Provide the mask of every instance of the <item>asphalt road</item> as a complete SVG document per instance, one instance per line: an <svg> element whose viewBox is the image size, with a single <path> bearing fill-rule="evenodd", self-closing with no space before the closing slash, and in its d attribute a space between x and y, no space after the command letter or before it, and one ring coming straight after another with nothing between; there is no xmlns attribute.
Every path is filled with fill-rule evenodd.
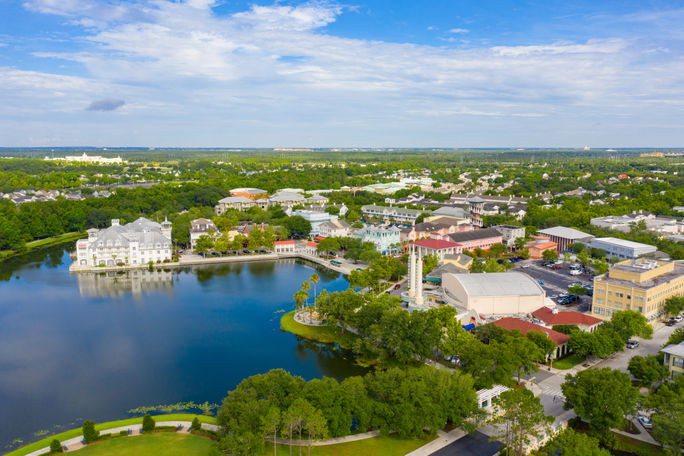
<svg viewBox="0 0 684 456"><path fill-rule="evenodd" d="M556 295L562 293L567 293L569 285L574 282L583 282L588 284L592 282L587 275L573 276L569 274L569 267L564 263L561 270L555 270L541 265L542 261L538 260L527 260L516 264L515 270L526 273L536 280L543 282L542 288L546 291L546 296ZM572 305L562 307L572 310L579 310L582 304L591 306L591 297L587 296L583 296L580 301ZM523 269L522 265L529 265Z"/></svg>
<svg viewBox="0 0 684 456"><path fill-rule="evenodd" d="M501 444L499 441L489 442L489 437L481 432L474 432L473 434L465 436L461 438L434 453L430 456L491 456L496 455Z"/></svg>

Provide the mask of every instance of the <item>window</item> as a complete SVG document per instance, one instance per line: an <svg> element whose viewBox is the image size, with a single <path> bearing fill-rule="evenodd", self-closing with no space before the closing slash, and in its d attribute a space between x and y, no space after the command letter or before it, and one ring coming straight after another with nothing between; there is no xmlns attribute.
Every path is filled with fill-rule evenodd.
<svg viewBox="0 0 684 456"><path fill-rule="evenodd" d="M684 358L673 357L673 363L672 363L674 367L683 368L684 368Z"/></svg>

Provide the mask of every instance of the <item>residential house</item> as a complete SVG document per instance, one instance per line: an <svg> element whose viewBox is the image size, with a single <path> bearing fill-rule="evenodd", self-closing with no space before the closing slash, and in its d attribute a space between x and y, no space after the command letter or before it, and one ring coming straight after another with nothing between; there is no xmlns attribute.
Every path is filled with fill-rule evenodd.
<svg viewBox="0 0 684 456"><path fill-rule="evenodd" d="M670 378L674 378L678 376L684 375L684 341L677 344L671 344L660 350L664 355L663 363L669 372Z"/></svg>
<svg viewBox="0 0 684 456"><path fill-rule="evenodd" d="M351 236L352 227L345 221L337 219L339 220L330 221L321 223L318 227L319 233L318 235L324 237L347 237Z"/></svg>
<svg viewBox="0 0 684 456"><path fill-rule="evenodd" d="M309 235L314 237L320 235L320 228L322 224L330 222L337 222L339 218L335 215L332 215L326 212L322 212L298 209L293 212L293 215L302 217L311 223L311 230Z"/></svg>
<svg viewBox="0 0 684 456"><path fill-rule="evenodd" d="M427 211L388 206L365 205L361 207L363 215L369 218L376 218L388 221L393 221L410 224L414 224L419 215Z"/></svg>
<svg viewBox="0 0 684 456"><path fill-rule="evenodd" d="M252 199L248 198L244 196L237 196L235 197L231 196L222 199L218 201L218 203L215 207L215 211L217 215L221 215L231 209L235 209L239 211L244 211L258 204Z"/></svg>
<svg viewBox="0 0 684 456"><path fill-rule="evenodd" d="M197 241L201 236L205 235L209 236L214 239L215 239L221 236L221 232L218 230L213 221L205 218L199 218L191 221L190 235L190 239L191 249L195 250Z"/></svg>

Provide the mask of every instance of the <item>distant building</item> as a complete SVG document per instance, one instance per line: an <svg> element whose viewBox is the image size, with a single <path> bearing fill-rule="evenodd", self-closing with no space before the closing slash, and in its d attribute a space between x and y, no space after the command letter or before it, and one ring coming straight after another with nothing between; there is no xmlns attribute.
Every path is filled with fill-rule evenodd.
<svg viewBox="0 0 684 456"><path fill-rule="evenodd" d="M85 152L79 156L73 156L57 157L51 158L46 156L44 160L51 161L59 161L74 162L85 163L108 164L120 164L127 163L126 161L122 160L120 156L109 158L104 157L100 156L88 156Z"/></svg>
<svg viewBox="0 0 684 456"><path fill-rule="evenodd" d="M592 308L592 315L602 319L609 319L614 312L622 310L633 310L641 313L650 321L660 318L665 314L663 307L664 303L669 297L684 294L684 265L671 261L661 261L646 259L625 260L611 267L607 273L594 278L594 288Z"/></svg>
<svg viewBox="0 0 684 456"><path fill-rule="evenodd" d="M604 250L609 258L633 259L643 255L655 253L658 250L656 246L636 242L610 237L606 237L604 238L592 238L589 244L590 247Z"/></svg>
<svg viewBox="0 0 684 456"><path fill-rule="evenodd" d="M155 263L172 260L172 252L171 223L166 220L160 224L141 217L135 221L121 226L118 219L113 219L110 227L102 230L94 229L88 229L88 238L77 241L77 255L76 266L89 267L127 265L125 266L145 265L151 262Z"/></svg>
<svg viewBox="0 0 684 456"><path fill-rule="evenodd" d="M674 378L678 376L684 375L684 342L680 342L679 344L672 344L667 346L660 350L664 355L663 365L667 368L671 378Z"/></svg>
<svg viewBox="0 0 684 456"><path fill-rule="evenodd" d="M215 211L217 215L221 215L228 211L228 210L233 209L240 211L244 211L256 205L256 202L252 199L248 198L244 196L232 196L221 199L215 207Z"/></svg>
<svg viewBox="0 0 684 456"><path fill-rule="evenodd" d="M309 234L311 236L317 236L321 234L320 229L322 224L330 222L336 222L339 218L326 212L321 212L298 209L293 212L293 216L300 216L310 222L312 228Z"/></svg>
<svg viewBox="0 0 684 456"><path fill-rule="evenodd" d="M570 245L576 243L581 243L588 244L593 237L592 235L570 228L559 226L543 229L538 231L539 234L549 237L549 240L556 243L558 247L557 248L559 252L567 251Z"/></svg>
<svg viewBox="0 0 684 456"><path fill-rule="evenodd" d="M222 235L215 225L213 221L205 218L191 220L190 237L191 249L195 250L197 241L201 236L205 235L209 236L214 239Z"/></svg>
<svg viewBox="0 0 684 456"><path fill-rule="evenodd" d="M594 226L624 232L630 232L638 224L643 224L645 230L651 232L662 235L674 235L684 233L684 221L669 217L657 216L651 213L642 211L636 212L630 214L615 216L611 216L592 218L590 223Z"/></svg>
<svg viewBox="0 0 684 456"><path fill-rule="evenodd" d="M267 191L261 189L255 188L236 188L229 191L230 195L234 197L238 197L240 196L251 199L256 201L258 199L267 197Z"/></svg>
<svg viewBox="0 0 684 456"><path fill-rule="evenodd" d="M278 192L270 197L268 200L269 206L274 206L278 205L282 207L286 207L291 208L298 205L302 205L306 203L306 198L301 194L297 193L285 192Z"/></svg>
<svg viewBox="0 0 684 456"><path fill-rule="evenodd" d="M363 215L370 218L378 218L387 221L395 221L404 223L413 224L418 217L420 215L425 212L431 212L429 211L425 211L388 206L365 205L361 207Z"/></svg>
<svg viewBox="0 0 684 456"><path fill-rule="evenodd" d="M494 324L509 331L519 330L524 336L530 331L538 331L545 334L553 341L556 346L554 353L552 354L552 358L559 358L569 353L570 349L567 344L569 340L570 336L536 324L518 318L508 317L504 317L494 322Z"/></svg>
<svg viewBox="0 0 684 456"><path fill-rule="evenodd" d="M509 225L500 225L492 227L502 234L502 242L509 247L514 247L516 239L520 238L525 239L526 234L525 227Z"/></svg>
<svg viewBox="0 0 684 456"><path fill-rule="evenodd" d="M389 254L399 250L400 238L400 229L394 226L374 226L368 225L358 230L356 236L361 239L362 242L371 242L375 244L376 250L384 254Z"/></svg>

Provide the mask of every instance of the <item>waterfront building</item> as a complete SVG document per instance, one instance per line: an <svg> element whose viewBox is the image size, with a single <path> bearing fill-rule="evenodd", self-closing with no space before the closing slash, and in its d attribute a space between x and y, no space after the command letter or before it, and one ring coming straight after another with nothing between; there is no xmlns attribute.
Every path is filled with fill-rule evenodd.
<svg viewBox="0 0 684 456"><path fill-rule="evenodd" d="M256 205L257 204L254 200L244 196L231 196L222 199L218 201L218 203L215 207L215 211L217 215L221 215L231 209L235 209L239 211L244 211Z"/></svg>
<svg viewBox="0 0 684 456"><path fill-rule="evenodd" d="M205 235L209 236L214 239L215 239L221 236L221 232L217 228L212 220L204 218L200 218L191 221L191 227L189 231L190 235L190 239L191 249L195 250L197 241L201 236Z"/></svg>
<svg viewBox="0 0 684 456"><path fill-rule="evenodd" d="M295 253L296 249L296 242L293 240L287 240L283 241L274 241L274 251L276 254L289 253Z"/></svg>
<svg viewBox="0 0 684 456"><path fill-rule="evenodd" d="M376 250L384 254L390 254L399 250L400 238L400 229L395 226L376 226L368 225L358 230L356 236L362 240L362 242L371 242L375 244Z"/></svg>
<svg viewBox="0 0 684 456"><path fill-rule="evenodd" d="M333 220L326 222L321 223L318 227L319 231L319 236L326 237L349 237L351 234L352 228L346 221L337 219L339 220Z"/></svg>
<svg viewBox="0 0 684 456"><path fill-rule="evenodd" d="M431 212L429 211L424 211L413 209L409 209L398 207L371 205L365 205L361 207L363 215L369 218L375 218L387 221L395 221L410 224L414 224L419 215L425 212Z"/></svg>
<svg viewBox="0 0 684 456"><path fill-rule="evenodd" d="M255 201L261 198L266 198L268 194L267 191L261 189L255 188L251 188L236 188L229 191L230 195L234 197L238 197L241 196Z"/></svg>
<svg viewBox="0 0 684 456"><path fill-rule="evenodd" d="M684 374L684 341L677 344L672 344L667 346L660 350L664 355L663 364L667 369L671 379Z"/></svg>
<svg viewBox="0 0 684 456"><path fill-rule="evenodd" d="M160 224L142 217L126 225L120 225L119 219L113 219L109 228L100 230L92 228L88 230L88 238L77 241L77 259L75 264L76 268L81 267L113 266L122 265L131 266L148 264L149 262L158 263L171 260L172 252L171 223L166 220Z"/></svg>
<svg viewBox="0 0 684 456"><path fill-rule="evenodd" d="M608 258L631 259L644 255L655 253L658 250L656 246L615 238L611 237L605 237L603 238L593 238L589 243L590 247L604 250Z"/></svg>
<svg viewBox="0 0 684 456"><path fill-rule="evenodd" d="M588 244L593 237L592 235L570 228L559 226L549 228L537 231L540 235L549 236L549 240L556 243L559 252L567 251L570 244L579 243Z"/></svg>
<svg viewBox="0 0 684 456"><path fill-rule="evenodd" d="M648 259L625 260L612 266L607 273L594 278L594 287L592 309L592 316L603 319L609 319L614 312L622 310L633 310L641 313L650 321L663 317L665 313L663 307L666 300L670 297L684 294L684 265L671 261L660 261Z"/></svg>

